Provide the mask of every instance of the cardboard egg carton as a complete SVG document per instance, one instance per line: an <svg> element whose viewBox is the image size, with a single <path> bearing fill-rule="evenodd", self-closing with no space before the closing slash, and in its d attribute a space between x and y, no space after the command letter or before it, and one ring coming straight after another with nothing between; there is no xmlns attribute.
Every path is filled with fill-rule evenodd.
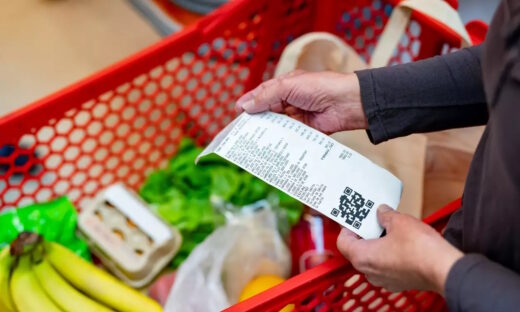
<svg viewBox="0 0 520 312"><path fill-rule="evenodd" d="M138 288L150 283L153 279L171 260L178 251L182 240L179 231L164 222L150 210L146 203L136 194L121 184L116 184L109 187L95 198L92 204L80 212L78 220L79 229L88 241L93 253L100 258L104 265L123 281L131 286Z"/></svg>

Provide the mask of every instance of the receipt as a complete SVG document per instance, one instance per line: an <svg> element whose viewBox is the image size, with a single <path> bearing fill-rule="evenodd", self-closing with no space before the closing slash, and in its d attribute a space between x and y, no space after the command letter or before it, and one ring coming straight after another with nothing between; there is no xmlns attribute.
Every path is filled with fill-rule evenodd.
<svg viewBox="0 0 520 312"><path fill-rule="evenodd" d="M211 153L217 154L335 221L366 239L378 238L384 229L377 222L376 210L379 205L386 204L395 209L400 201L402 190L402 182L389 172L353 150L343 145L326 135L306 125L287 116L271 112L255 114L243 113L222 130L198 157L197 159Z"/></svg>

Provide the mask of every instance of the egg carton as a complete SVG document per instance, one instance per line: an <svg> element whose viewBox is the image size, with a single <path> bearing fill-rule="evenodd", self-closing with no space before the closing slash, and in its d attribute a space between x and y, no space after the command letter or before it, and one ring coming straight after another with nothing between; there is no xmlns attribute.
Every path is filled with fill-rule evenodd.
<svg viewBox="0 0 520 312"><path fill-rule="evenodd" d="M81 211L78 218L78 226L83 236L87 239L93 253L98 256L104 265L118 277L129 285L137 288L142 287L151 282L156 275L167 265L179 250L182 239L178 230L164 222L150 210L146 203L136 194L121 184L113 184L96 197L92 204Z"/></svg>

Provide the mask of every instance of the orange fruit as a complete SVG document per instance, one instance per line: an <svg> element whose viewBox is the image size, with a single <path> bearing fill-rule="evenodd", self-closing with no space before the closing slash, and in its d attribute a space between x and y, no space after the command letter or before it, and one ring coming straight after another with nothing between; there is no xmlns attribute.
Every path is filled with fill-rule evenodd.
<svg viewBox="0 0 520 312"><path fill-rule="evenodd" d="M275 286L284 282L286 280L276 275L265 275L261 276L258 276L249 282L243 289L239 299L239 302L243 301L258 294ZM284 307L280 312L289 312L294 309L294 305L291 304Z"/></svg>

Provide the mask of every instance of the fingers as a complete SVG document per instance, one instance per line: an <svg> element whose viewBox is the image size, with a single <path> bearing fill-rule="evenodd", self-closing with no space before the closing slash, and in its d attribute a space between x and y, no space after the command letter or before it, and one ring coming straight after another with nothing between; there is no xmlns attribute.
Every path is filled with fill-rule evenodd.
<svg viewBox="0 0 520 312"><path fill-rule="evenodd" d="M277 78L272 80L271 80L264 83L259 86L252 102L247 103L243 107L247 112L254 113L260 112L268 110L275 112L283 112L283 105L288 96L292 91L292 87L287 83L287 79L283 78Z"/></svg>
<svg viewBox="0 0 520 312"><path fill-rule="evenodd" d="M382 238L373 240L365 240L361 239L353 232L345 228L343 228L337 240L337 247L343 256L348 259L357 270L365 273L373 267L377 262L381 261L381 256L380 252L382 247L389 239ZM377 213L379 221L389 232L397 219L403 216L386 205L381 205L378 210Z"/></svg>
<svg viewBox="0 0 520 312"><path fill-rule="evenodd" d="M339 235L339 238L346 241L354 240L355 241L360 240L360 237L355 233L347 228L342 228Z"/></svg>
<svg viewBox="0 0 520 312"><path fill-rule="evenodd" d="M348 259L350 259L351 255L355 253L355 249L356 249L355 245L360 239L355 233L351 231L346 228L342 228L342 229L337 239L337 247L340 252L344 256Z"/></svg>
<svg viewBox="0 0 520 312"><path fill-rule="evenodd" d="M360 248L359 244L361 240L357 234L346 228L342 228L340 233L336 242L338 249L344 257L352 261L351 257L357 253L359 248Z"/></svg>
<svg viewBox="0 0 520 312"><path fill-rule="evenodd" d="M240 97L235 104L235 107L236 111L240 113L244 111L243 106L246 103L252 101L254 97L253 92L255 90L251 90Z"/></svg>
<svg viewBox="0 0 520 312"><path fill-rule="evenodd" d="M398 292L403 290L405 289L399 286L400 285L393 284L381 277L376 276L368 274L364 274L366 279L372 286L381 287L388 291L393 293Z"/></svg>
<svg viewBox="0 0 520 312"><path fill-rule="evenodd" d="M342 232L338 238L337 243L337 247L340 252L352 265L355 269L363 273L372 272L374 268L381 256L378 252L378 245L376 240L363 240L352 234ZM345 231L349 230L343 229Z"/></svg>
<svg viewBox="0 0 520 312"><path fill-rule="evenodd" d="M284 113L288 116L299 121L307 124L308 122L305 117L307 116L305 111L304 111L299 108L292 106L289 105L285 107Z"/></svg>
<svg viewBox="0 0 520 312"><path fill-rule="evenodd" d="M307 72L305 70L297 69L280 75L277 77L279 78L291 77L296 76Z"/></svg>
<svg viewBox="0 0 520 312"><path fill-rule="evenodd" d="M376 276L368 275L370 274L365 274L365 277L368 282L372 285L378 287L383 287L384 285L384 281Z"/></svg>
<svg viewBox="0 0 520 312"><path fill-rule="evenodd" d="M380 225L388 231L391 231L392 227L392 226L395 221L400 215L399 213L390 207L386 205L382 205L378 207L377 213L377 217L380 224Z"/></svg>
<svg viewBox="0 0 520 312"><path fill-rule="evenodd" d="M244 95L236 102L236 107L239 112L244 111L251 113L256 113L268 110L278 112L282 112L282 99L287 91L279 87L278 78L266 81Z"/></svg>
<svg viewBox="0 0 520 312"><path fill-rule="evenodd" d="M254 89L248 92L238 99L235 106L237 111L240 112L245 111L249 113L256 113L268 110L276 112L282 112L284 108L283 102L287 99L290 93L292 92L293 84L289 82L289 78L302 74L304 71L299 70L287 73L275 78L262 83Z"/></svg>

